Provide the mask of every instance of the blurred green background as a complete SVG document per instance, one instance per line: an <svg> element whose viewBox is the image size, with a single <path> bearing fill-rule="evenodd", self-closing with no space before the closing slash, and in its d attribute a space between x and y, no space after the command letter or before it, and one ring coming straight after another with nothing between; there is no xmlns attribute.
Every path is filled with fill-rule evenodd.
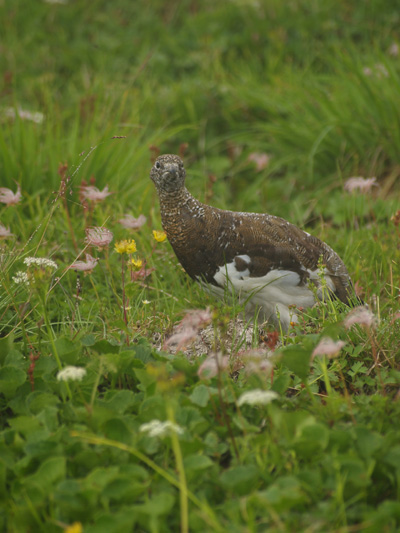
<svg viewBox="0 0 400 533"><path fill-rule="evenodd" d="M398 29L400 25L398 2L377 0L354 2L332 0L283 2L276 0L215 2L205 1L72 1L61 3L38 1L3 0L0 4L0 16L2 21L1 66L1 107L17 107L46 115L41 125L3 119L0 152L2 184L10 186L16 179L31 193L42 187L55 187L58 181L57 166L61 159L78 166L80 153L107 139L84 166L82 174L95 173L98 181L132 192L138 188L136 181L147 178L150 144L164 151L178 152L181 143L189 143L187 154L197 176L195 192L202 193L208 172L229 180L230 188L217 181L216 192L219 203L237 202L239 207L259 207L255 192L266 194L265 181L271 178L270 195L291 200L292 187L323 187L344 175L386 176L395 170L398 175L400 138ZM257 175L246 162L250 152L267 152L271 159L266 171ZM127 135L126 141L107 141L113 135Z"/></svg>

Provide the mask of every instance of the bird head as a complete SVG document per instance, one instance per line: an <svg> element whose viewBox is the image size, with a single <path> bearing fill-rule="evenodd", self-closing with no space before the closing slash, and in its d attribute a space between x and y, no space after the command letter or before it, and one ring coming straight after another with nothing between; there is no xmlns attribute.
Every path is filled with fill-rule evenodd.
<svg viewBox="0 0 400 533"><path fill-rule="evenodd" d="M177 155L169 154L164 154L157 158L150 172L150 177L155 184L159 192L173 193L184 187L184 184L186 173L182 160Z"/></svg>

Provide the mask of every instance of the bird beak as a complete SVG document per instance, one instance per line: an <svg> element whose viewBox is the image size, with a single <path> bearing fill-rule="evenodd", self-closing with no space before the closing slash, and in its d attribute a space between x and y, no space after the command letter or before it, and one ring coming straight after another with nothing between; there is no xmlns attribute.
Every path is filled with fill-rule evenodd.
<svg viewBox="0 0 400 533"><path fill-rule="evenodd" d="M164 175L167 174L169 174L175 177L178 172L178 166L174 163L170 163L165 166L165 170Z"/></svg>

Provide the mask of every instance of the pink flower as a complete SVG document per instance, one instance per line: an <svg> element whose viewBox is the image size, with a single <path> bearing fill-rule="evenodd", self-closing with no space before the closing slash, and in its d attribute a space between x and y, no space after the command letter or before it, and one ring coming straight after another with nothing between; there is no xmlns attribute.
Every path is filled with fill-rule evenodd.
<svg viewBox="0 0 400 533"><path fill-rule="evenodd" d="M0 188L0 202L9 205L15 205L20 202L22 196L20 186L18 185L16 194L15 192L14 194L10 189L6 188Z"/></svg>
<svg viewBox="0 0 400 533"><path fill-rule="evenodd" d="M95 202L99 202L104 200L105 198L113 193L109 191L107 185L101 192L97 187L93 186L82 186L80 190L80 196L82 200L89 200Z"/></svg>
<svg viewBox="0 0 400 533"><path fill-rule="evenodd" d="M209 379L217 375L219 371L224 370L228 367L229 363L229 356L223 356L220 352L211 355L205 359L199 368L197 373L200 379Z"/></svg>
<svg viewBox="0 0 400 533"><path fill-rule="evenodd" d="M211 322L212 316L210 312L209 308L203 310L189 310L180 323L179 326L180 329L186 329L193 328L198 329L206 325Z"/></svg>
<svg viewBox="0 0 400 533"><path fill-rule="evenodd" d="M356 177L351 177L346 181L343 188L349 192L358 191L361 193L368 193L373 186L378 186L377 182L375 177L370 178Z"/></svg>
<svg viewBox="0 0 400 533"><path fill-rule="evenodd" d="M118 220L119 223L124 227L128 229L132 229L135 230L139 229L146 223L147 219L142 213L138 218L134 218L133 216L129 214L125 214L123 218Z"/></svg>
<svg viewBox="0 0 400 533"><path fill-rule="evenodd" d="M400 210L396 210L398 211L392 216L390 220L394 223L395 226L400 226Z"/></svg>
<svg viewBox="0 0 400 533"><path fill-rule="evenodd" d="M319 356L327 355L328 357L333 358L338 355L340 351L346 343L340 340L334 341L328 337L323 337L314 349L312 353L312 358Z"/></svg>
<svg viewBox="0 0 400 533"><path fill-rule="evenodd" d="M13 236L14 235L10 232L10 228L7 228L0 223L0 240L3 239L5 239Z"/></svg>
<svg viewBox="0 0 400 533"><path fill-rule="evenodd" d="M164 344L164 348L171 345L176 345L176 350L178 351L180 350L189 343L193 341L196 337L198 332L195 328L188 328L187 329L183 329L172 335Z"/></svg>
<svg viewBox="0 0 400 533"><path fill-rule="evenodd" d="M389 55L390 55L394 57L398 57L399 55L399 46L397 43L393 42L390 46L388 50Z"/></svg>
<svg viewBox="0 0 400 533"><path fill-rule="evenodd" d="M165 343L164 346L175 345L176 343L176 350L179 350L186 345L194 340L197 336L199 329L210 322L212 317L208 308L205 310L190 310L178 325L177 330Z"/></svg>
<svg viewBox="0 0 400 533"><path fill-rule="evenodd" d="M98 258L94 258L89 254L85 254L86 260L87 261L77 261L70 265L69 268L70 269L78 271L82 271L86 273L91 273L93 269L94 269L98 262Z"/></svg>
<svg viewBox="0 0 400 533"><path fill-rule="evenodd" d="M144 264L139 270L131 272L131 277L132 281L143 280L147 278L155 269L156 268L147 268Z"/></svg>
<svg viewBox="0 0 400 533"><path fill-rule="evenodd" d="M355 324L363 325L367 327L371 327L375 322L375 317L371 311L367 307L363 306L359 306L350 311L344 321L344 326L348 329Z"/></svg>
<svg viewBox="0 0 400 533"><path fill-rule="evenodd" d="M241 367L245 370L246 374L258 374L262 373L268 376L272 374L273 368L273 364L271 363L270 356L272 352L262 348L257 349L250 349L243 352L239 352L238 355L240 358Z"/></svg>
<svg viewBox="0 0 400 533"><path fill-rule="evenodd" d="M363 70L364 75L370 77L374 76L379 79L383 77L388 77L389 75L388 71L384 65L380 63L379 64L375 64L372 68L370 67L364 67Z"/></svg>
<svg viewBox="0 0 400 533"><path fill-rule="evenodd" d="M113 233L106 228L102 227L94 227L86 229L86 237L85 241L90 245L95 246L99 249L107 247L111 242L113 238Z"/></svg>
<svg viewBox="0 0 400 533"><path fill-rule="evenodd" d="M268 165L270 160L270 156L268 154L264 153L260 153L254 152L249 155L248 160L250 162L254 162L256 165L256 171L259 172L266 168Z"/></svg>

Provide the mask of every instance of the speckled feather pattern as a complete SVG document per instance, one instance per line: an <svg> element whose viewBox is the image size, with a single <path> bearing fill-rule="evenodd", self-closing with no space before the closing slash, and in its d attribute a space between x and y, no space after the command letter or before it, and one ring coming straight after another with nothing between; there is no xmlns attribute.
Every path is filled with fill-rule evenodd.
<svg viewBox="0 0 400 533"><path fill-rule="evenodd" d="M225 265L231 265L239 276L243 272L242 281L248 280L248 286L254 288L258 279L263 280L271 272L277 271L294 272L297 276L288 280L288 289L296 278L298 286L303 287L312 295L307 282L311 279L318 285L318 262L321 257L333 291L338 298L346 303L352 294L352 283L344 263L336 253L325 243L283 219L272 215L221 210L201 203L193 197L185 187L185 179L186 173L181 159L175 155L162 155L156 161L151 172L151 178L156 185L159 196L162 221L163 227L178 259L187 273L193 278L217 286L221 284L221 279L217 275ZM269 308L279 305L279 301L267 303ZM292 303L296 306L296 297ZM285 306L288 299L285 295ZM266 297L270 296L264 291Z"/></svg>

